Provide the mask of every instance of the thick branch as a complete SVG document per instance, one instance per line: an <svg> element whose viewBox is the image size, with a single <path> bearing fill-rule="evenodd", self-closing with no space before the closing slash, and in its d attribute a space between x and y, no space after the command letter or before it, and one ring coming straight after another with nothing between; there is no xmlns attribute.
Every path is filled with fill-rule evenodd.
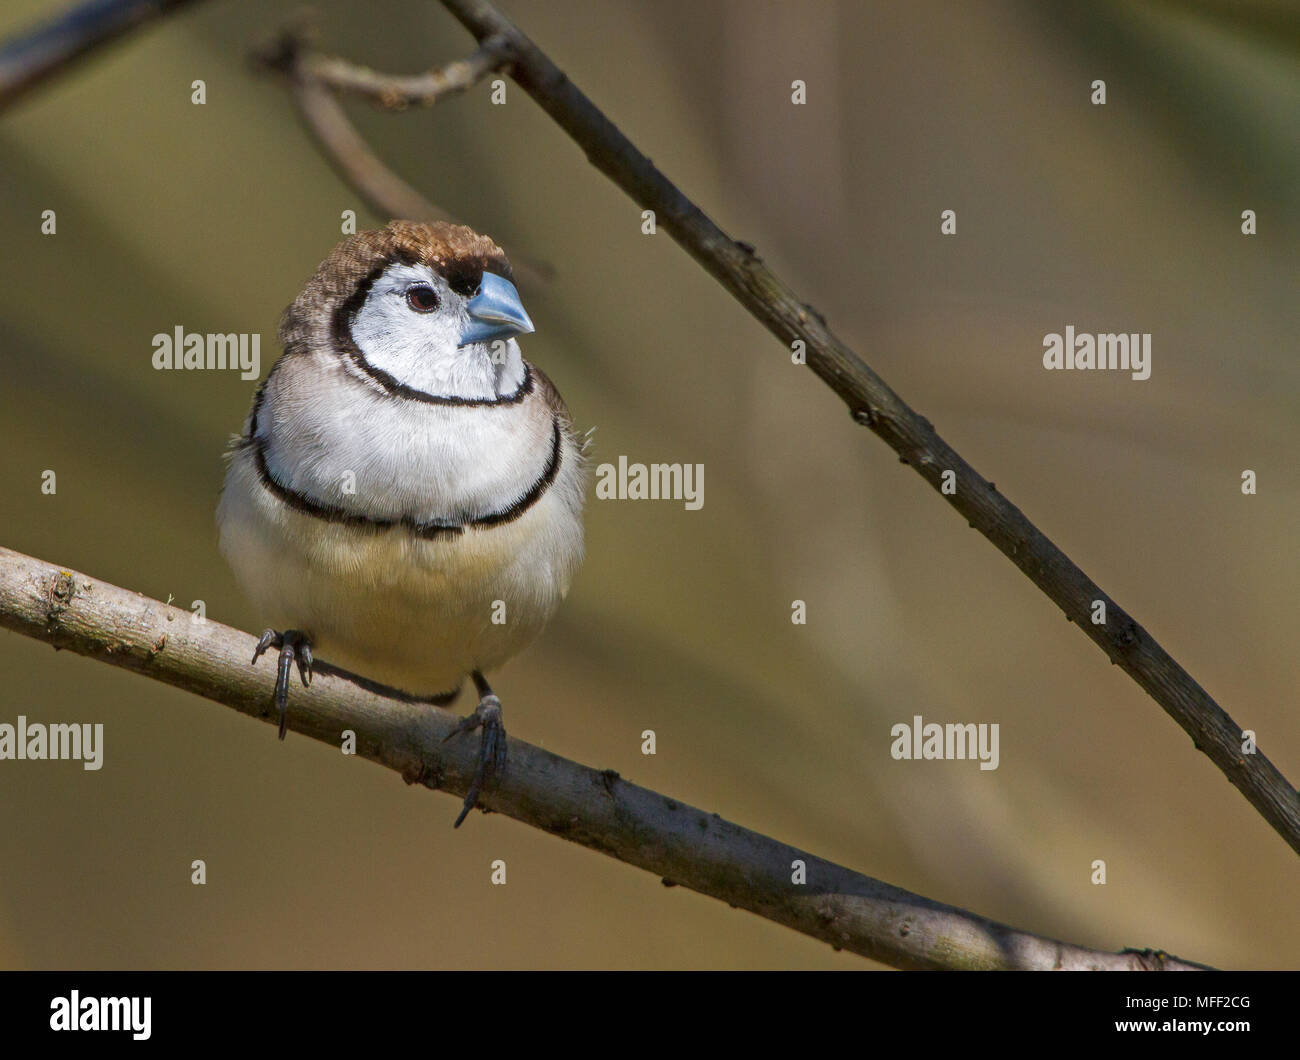
<svg viewBox="0 0 1300 1060"><path fill-rule="evenodd" d="M847 404L856 421L868 427L938 491L944 471L955 472L957 492L941 495L1020 569L1181 726L1293 849L1300 853L1300 794L1262 753L1242 754L1242 729L1142 627L935 432L932 423L908 406L871 368L830 331L823 317L775 276L748 245L732 240L649 161L533 42L487 0L442 0L444 5L478 40L503 39L512 51L508 69L515 80L582 148L591 162L643 208L654 210L658 223L786 347L800 339L806 344L807 364ZM1107 622L1097 626L1090 620L1095 601L1105 601Z"/></svg>
<svg viewBox="0 0 1300 1060"><path fill-rule="evenodd" d="M78 59L134 29L188 4L194 0L92 0L69 9L24 34L16 36L0 47L0 111L44 78L64 70Z"/></svg>
<svg viewBox="0 0 1300 1060"><path fill-rule="evenodd" d="M490 809L618 859L841 948L903 969L1194 970L1204 967L1155 951L1096 952L1029 934L880 882L620 779L617 774L583 766L512 738L506 776L482 801ZM253 636L138 594L0 547L0 626L198 694L270 723L274 665L249 665L255 641ZM456 723L453 714L380 689L321 662L310 688L292 688L288 724L293 731L339 748L344 730L356 732L356 754L399 772L406 781L464 796L475 766L474 740L441 741ZM791 884L793 861L806 863L807 884Z"/></svg>

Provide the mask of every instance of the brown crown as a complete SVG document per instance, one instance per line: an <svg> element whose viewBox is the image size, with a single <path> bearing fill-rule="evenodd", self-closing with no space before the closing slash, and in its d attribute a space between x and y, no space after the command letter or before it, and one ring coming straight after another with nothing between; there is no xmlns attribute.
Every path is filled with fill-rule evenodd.
<svg viewBox="0 0 1300 1060"><path fill-rule="evenodd" d="M473 285L485 270L512 280L512 272L504 252L490 239L467 227L443 222L424 223L396 220L381 229L360 233L337 244L283 315L278 336L286 349L297 344L319 349L330 342L336 312L393 261L428 265L454 285L469 282Z"/></svg>

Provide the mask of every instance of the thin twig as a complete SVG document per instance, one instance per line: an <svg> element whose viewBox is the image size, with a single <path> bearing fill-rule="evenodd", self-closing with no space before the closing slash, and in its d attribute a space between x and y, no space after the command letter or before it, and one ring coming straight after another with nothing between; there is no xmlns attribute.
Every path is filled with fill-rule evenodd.
<svg viewBox="0 0 1300 1060"><path fill-rule="evenodd" d="M45 78L64 71L77 60L103 45L162 16L194 2L194 0L92 0L66 10L26 32L16 35L0 47L0 111Z"/></svg>
<svg viewBox="0 0 1300 1060"><path fill-rule="evenodd" d="M1176 721L1293 849L1300 853L1300 794L1261 752L1243 753L1243 730L1144 629L1077 566L1013 504L938 435L930 422L907 405L868 365L831 332L822 316L767 269L752 247L732 240L645 157L537 46L487 0L441 0L446 8L479 40L504 39L512 53L507 68L514 80L582 147L591 162L644 209L655 210L656 222L788 348L798 339L806 345L806 363L847 404L855 420L873 431L1020 569L1117 665L1121 667ZM1092 623L1095 602L1105 601L1106 623ZM945 471L955 472L956 492L941 490Z"/></svg>
<svg viewBox="0 0 1300 1060"><path fill-rule="evenodd" d="M339 58L316 53L302 55L298 68L301 73L338 91L358 94L387 109L401 110L413 104L430 105L445 96L465 91L499 68L508 55L503 41L488 38L471 57L418 75L408 76L382 74Z"/></svg>
<svg viewBox="0 0 1300 1060"><path fill-rule="evenodd" d="M507 774L481 801L492 810L600 852L833 945L903 969L1194 970L1205 967L1152 950L1094 951L1033 935L883 883L622 780L615 772L594 770L511 737ZM206 697L271 724L274 666L250 666L255 637L164 603L0 547L0 626ZM441 743L457 722L452 713L394 694L318 661L310 688L293 688L287 727L338 748L347 729L355 733L356 754L399 772L406 781L463 797L474 771L477 754L473 739ZM791 882L801 861L807 882Z"/></svg>
<svg viewBox="0 0 1300 1060"><path fill-rule="evenodd" d="M393 100L429 102L445 94L463 91L501 65L500 42L481 47L472 58L417 77L385 79L372 71L311 52L309 27L301 23L287 27L251 55L256 67L283 74L302 121L340 177L381 217L421 221L456 220L386 166L350 121L331 88L351 88L386 106L394 106ZM515 251L510 255L516 280L535 287L550 283L555 274L551 265Z"/></svg>
<svg viewBox="0 0 1300 1060"><path fill-rule="evenodd" d="M381 216L419 221L451 220L450 215L436 206L382 162L352 125L334 94L322 84L309 78L291 79L290 91L302 120L342 179L361 195L371 209Z"/></svg>

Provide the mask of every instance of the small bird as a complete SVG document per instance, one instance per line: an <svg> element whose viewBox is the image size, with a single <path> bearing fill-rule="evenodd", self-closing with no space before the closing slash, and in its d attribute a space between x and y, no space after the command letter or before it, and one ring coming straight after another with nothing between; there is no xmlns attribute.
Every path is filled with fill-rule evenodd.
<svg viewBox="0 0 1300 1060"><path fill-rule="evenodd" d="M440 706L451 703L469 675L480 700L448 737L481 729L477 769L455 826L459 827L483 790L505 771L506 745L501 705L484 676L531 642L558 608L582 559L586 463L566 405L546 375L523 358L515 336L535 331L516 291L507 257L493 241L464 226L391 221L384 229L357 234L338 244L283 315L278 333L284 352L260 385L242 433L234 442L217 514L221 549L243 588L269 621L252 661L274 646L279 652L274 699L284 739L290 673L295 662L303 685L310 684L314 651L347 670Z"/></svg>

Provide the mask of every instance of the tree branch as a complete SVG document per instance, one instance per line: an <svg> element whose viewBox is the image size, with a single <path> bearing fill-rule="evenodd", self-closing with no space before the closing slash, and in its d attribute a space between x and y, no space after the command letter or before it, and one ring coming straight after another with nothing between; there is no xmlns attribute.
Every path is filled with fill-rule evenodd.
<svg viewBox="0 0 1300 1060"><path fill-rule="evenodd" d="M385 107L398 108L414 101L429 104L444 95L465 90L501 66L504 60L501 42L489 41L470 58L422 75L390 78L335 58L319 55L310 50L311 35L307 24L288 25L268 43L254 50L251 57L255 66L284 76L299 116L339 176L381 217L421 221L454 221L452 216L431 202L383 163L350 121L332 89L354 91ZM551 265L517 252L511 256L515 279L537 287L549 283L555 274Z"/></svg>
<svg viewBox="0 0 1300 1060"><path fill-rule="evenodd" d="M444 96L465 91L502 66L509 54L503 40L488 37L472 56L422 74L407 76L383 74L338 58L317 53L304 53L297 59L296 72L336 90L358 94L387 109L401 110L412 104L431 105Z"/></svg>
<svg viewBox="0 0 1300 1060"><path fill-rule="evenodd" d="M0 111L47 77L61 72L90 52L161 16L185 6L195 0L92 0L62 12L27 33L16 36L0 47Z"/></svg>
<svg viewBox="0 0 1300 1060"><path fill-rule="evenodd" d="M940 495L1037 585L1063 612L1173 718L1296 852L1300 853L1300 794L1262 753L1242 753L1242 729L1145 630L1021 512L938 435L929 421L906 404L868 365L831 332L823 317L775 276L748 245L731 239L650 162L521 30L487 0L441 0L446 8L479 40L501 40L510 49L509 74L585 152L589 160L643 208L654 210L658 223L782 343L805 342L808 366L845 402L855 420L871 430L938 491L945 471L956 473L956 493ZM1106 623L1096 626L1091 619L1094 602L1105 601Z"/></svg>
<svg viewBox="0 0 1300 1060"><path fill-rule="evenodd" d="M288 27L265 46L254 51L251 57L256 68L277 72L286 78L301 119L342 179L356 191L376 213L382 216L420 221L449 220L449 215L426 199L421 193L385 166L348 119L340 103L326 85L306 73L299 61L306 44L305 30Z"/></svg>
<svg viewBox="0 0 1300 1060"><path fill-rule="evenodd" d="M391 194L404 208L379 210L393 216L436 216L439 212L370 153L324 85L360 93L385 106L428 101L462 89L506 61L514 77L587 152L590 160L644 207L654 209L665 229L782 341L805 340L809 365L849 406L856 420L870 427L937 488L942 469L958 472L959 494L949 499L1177 720L1297 850L1298 796L1262 754L1247 762L1236 751L1240 729L1177 664L1016 509L983 480L826 327L824 319L770 274L749 246L731 241L627 140L513 24L483 0L442 0L484 45L468 62L414 78L392 78L322 57L307 71L320 96L297 87L314 106L322 146L341 143L360 168L343 174L375 206ZM483 801L490 808L845 949L903 968L1199 969L1159 951L1094 952L1029 934L865 877L641 788L511 739L511 772ZM273 669L247 666L254 638L214 622L199 623L182 610L0 548L0 625L202 695L257 718L268 718ZM336 746L346 728L357 734L357 754L400 772L407 781L463 796L474 767L472 748L439 742L455 725L451 715L321 663L312 689L295 690L290 728ZM93 0L0 47L0 108L93 49L191 0ZM1107 628L1087 623L1092 599L1106 599L1113 619ZM791 884L791 861L806 863L809 883Z"/></svg>
<svg viewBox="0 0 1300 1060"><path fill-rule="evenodd" d="M1205 967L1152 950L1111 953L1090 950L1033 935L893 887L620 779L616 773L588 768L511 737L507 774L481 801L492 810L661 876L665 880L722 900L835 946L900 968L939 969L1200 970ZM191 612L0 547L0 626L197 694L271 724L274 665L250 666L255 637L211 620L199 621ZM317 662L311 687L293 689L288 719L290 730L340 748L345 729L356 733L356 754L400 773L406 781L463 797L475 769L474 740L440 743L455 726L455 715ZM791 883L794 861L806 863L806 885Z"/></svg>

